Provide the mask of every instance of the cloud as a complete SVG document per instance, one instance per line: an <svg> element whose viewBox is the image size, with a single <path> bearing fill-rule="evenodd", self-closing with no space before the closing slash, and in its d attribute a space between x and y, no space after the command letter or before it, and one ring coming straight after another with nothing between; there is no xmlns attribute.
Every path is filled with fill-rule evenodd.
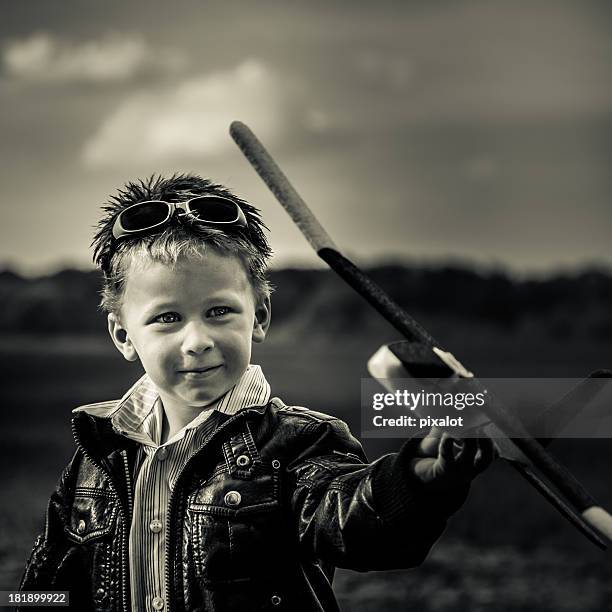
<svg viewBox="0 0 612 612"><path fill-rule="evenodd" d="M100 39L76 43L65 41L43 33L38 33L24 39L11 42L4 48L3 63L6 72L16 78L28 81L49 82L102 82L125 81L137 75L155 70L174 71L183 65L184 59L178 51L165 48L151 48L140 35L110 34Z"/></svg>
<svg viewBox="0 0 612 612"><path fill-rule="evenodd" d="M386 52L371 49L356 53L355 64L359 75L364 77L373 84L380 85L384 85L393 89L402 90L406 89L414 83L416 75L416 67L415 62L412 57L403 54L399 54L395 51L391 52Z"/></svg>
<svg viewBox="0 0 612 612"><path fill-rule="evenodd" d="M106 119L83 149L83 161L91 167L167 162L179 159L207 157L220 154L233 147L228 131L231 121L238 119L252 123L265 140L272 139L277 131L283 97L282 82L259 61L251 59L230 70L192 77L159 93L148 92L135 94L129 97Z"/></svg>

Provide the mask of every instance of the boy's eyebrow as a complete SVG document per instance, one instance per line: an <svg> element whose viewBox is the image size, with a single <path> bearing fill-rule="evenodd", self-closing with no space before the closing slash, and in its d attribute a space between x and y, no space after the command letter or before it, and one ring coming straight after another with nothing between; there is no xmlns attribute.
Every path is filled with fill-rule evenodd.
<svg viewBox="0 0 612 612"><path fill-rule="evenodd" d="M168 310L177 307L177 302L166 300L158 302L154 301L146 304L142 311L143 316L146 317L163 310Z"/></svg>
<svg viewBox="0 0 612 612"><path fill-rule="evenodd" d="M143 314L153 314L153 312L180 307L180 300L167 299L163 298L158 301L154 300L145 305L143 309ZM233 290L223 289L203 297L202 302L204 304L214 301L223 300L231 300L239 298L239 292Z"/></svg>

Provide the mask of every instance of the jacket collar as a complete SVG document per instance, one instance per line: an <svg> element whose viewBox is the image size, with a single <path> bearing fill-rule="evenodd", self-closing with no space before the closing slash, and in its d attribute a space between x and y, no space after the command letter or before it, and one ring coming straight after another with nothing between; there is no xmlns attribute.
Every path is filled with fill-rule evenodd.
<svg viewBox="0 0 612 612"><path fill-rule="evenodd" d="M155 416L154 409L160 398L150 378L145 373L120 399L81 406L73 410L73 432L75 439L86 451L104 456L115 450L120 450L133 446L134 442L147 443L147 437L142 429L145 421ZM266 405L270 398L270 387L259 365L250 365L236 385L215 403L214 410L220 423L238 412L247 408ZM196 427L205 420L201 415L186 427Z"/></svg>

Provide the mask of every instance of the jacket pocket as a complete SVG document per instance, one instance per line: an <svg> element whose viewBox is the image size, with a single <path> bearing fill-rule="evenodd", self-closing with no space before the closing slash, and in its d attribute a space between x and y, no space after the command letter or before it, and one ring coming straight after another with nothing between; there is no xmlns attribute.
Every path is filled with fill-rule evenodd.
<svg viewBox="0 0 612 612"><path fill-rule="evenodd" d="M262 575L267 564L266 557L275 547L272 540L278 538L280 515L280 475L277 469L260 464L250 479L235 478L225 471L206 482L191 495L188 502L189 539L188 548L190 549L196 576L201 583L220 586L225 583L247 581Z"/></svg>
<svg viewBox="0 0 612 612"><path fill-rule="evenodd" d="M111 533L116 522L118 511L118 502L114 495L106 491L76 487L74 500L70 510L70 515L68 523L64 528L69 539L79 544L102 538Z"/></svg>

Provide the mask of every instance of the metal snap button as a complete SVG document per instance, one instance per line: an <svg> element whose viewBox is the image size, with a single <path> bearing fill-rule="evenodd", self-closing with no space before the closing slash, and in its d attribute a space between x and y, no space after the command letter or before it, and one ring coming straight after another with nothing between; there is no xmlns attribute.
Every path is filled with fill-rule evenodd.
<svg viewBox="0 0 612 612"><path fill-rule="evenodd" d="M241 494L237 491L229 491L224 497L224 501L227 506L238 506L241 502Z"/></svg>
<svg viewBox="0 0 612 612"><path fill-rule="evenodd" d="M279 606L281 603L281 597L276 594L272 595L270 600L273 606Z"/></svg>
<svg viewBox="0 0 612 612"><path fill-rule="evenodd" d="M104 599L106 595L106 593L104 589L100 588L98 588L95 593L94 598L98 602Z"/></svg>
<svg viewBox="0 0 612 612"><path fill-rule="evenodd" d="M158 533L162 531L163 525L160 519L152 519L149 525L150 530L154 533Z"/></svg>
<svg viewBox="0 0 612 612"><path fill-rule="evenodd" d="M273 469L277 470L279 469L281 465L279 460L275 459L272 461L272 465Z"/></svg>
<svg viewBox="0 0 612 612"><path fill-rule="evenodd" d="M82 534L86 531L86 524L85 520L81 519L78 524L77 529L77 533Z"/></svg>
<svg viewBox="0 0 612 612"><path fill-rule="evenodd" d="M251 460L249 456L245 454L241 454L243 455L238 456L236 462L239 467L244 467L248 466L251 462Z"/></svg>
<svg viewBox="0 0 612 612"><path fill-rule="evenodd" d="M164 602L163 598L159 597L154 597L152 600L152 607L156 610L162 610L164 607Z"/></svg>

